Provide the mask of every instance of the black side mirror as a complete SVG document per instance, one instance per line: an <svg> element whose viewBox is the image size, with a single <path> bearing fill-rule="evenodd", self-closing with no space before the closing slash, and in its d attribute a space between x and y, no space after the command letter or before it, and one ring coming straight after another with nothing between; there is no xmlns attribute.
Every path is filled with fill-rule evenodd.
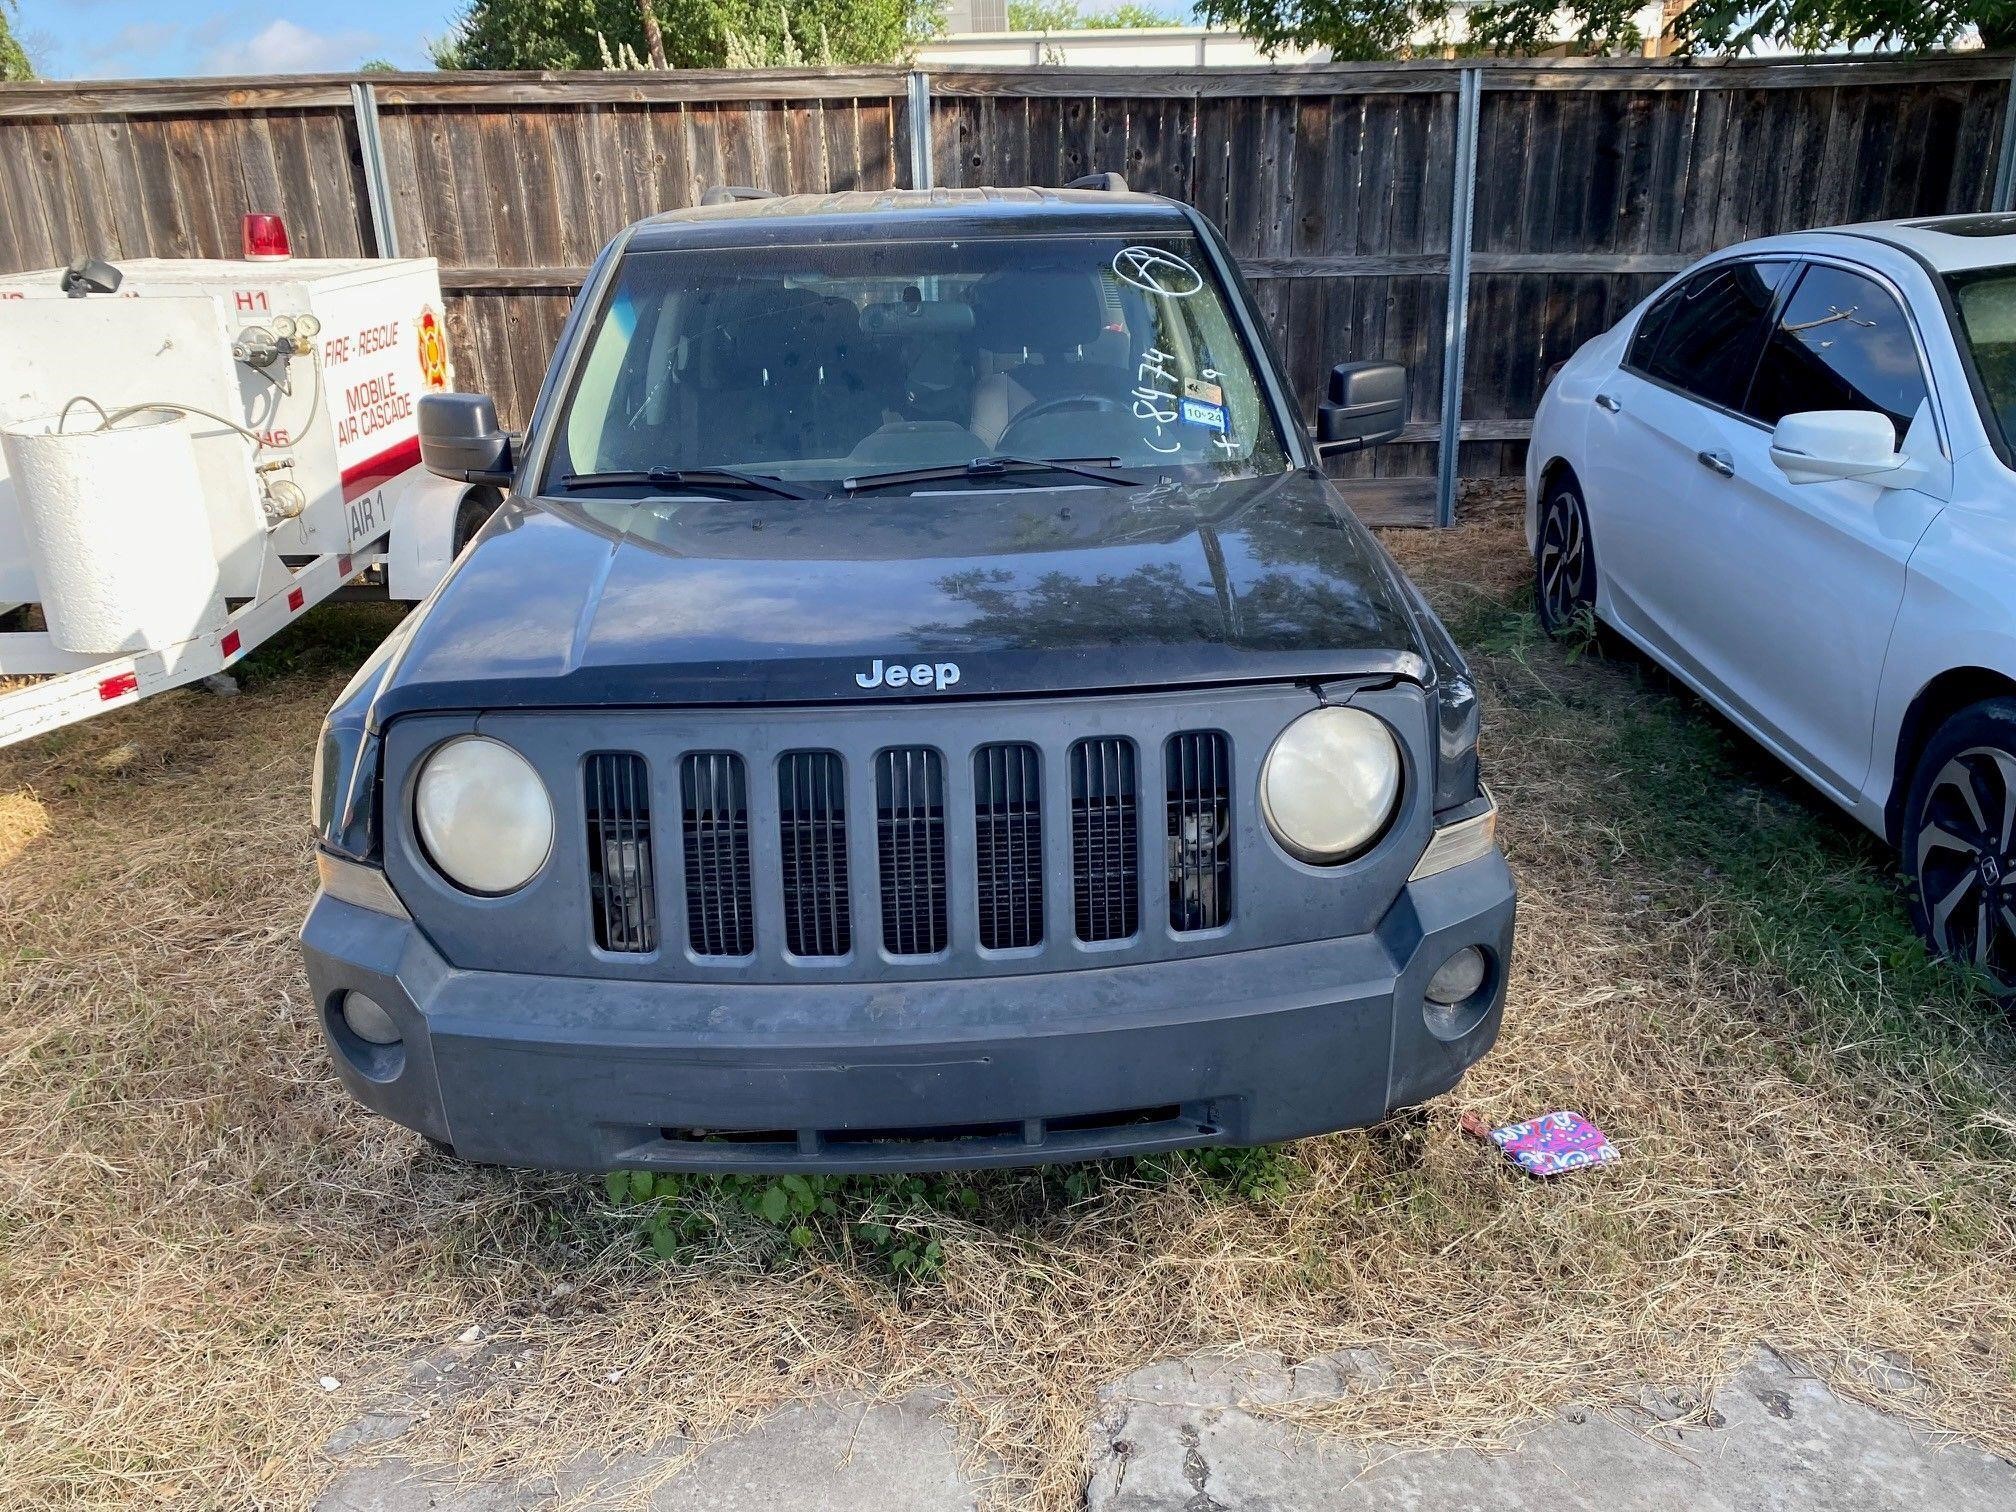
<svg viewBox="0 0 2016 1512"><path fill-rule="evenodd" d="M1407 373L1403 365L1388 362L1362 361L1337 364L1330 373L1327 399L1319 406L1317 434L1318 452L1353 450L1394 441L1402 433L1407 411Z"/></svg>
<svg viewBox="0 0 2016 1512"><path fill-rule="evenodd" d="M422 395L418 402L417 419L422 462L435 474L458 481L507 487L513 474L513 437L498 426L493 400L487 395L456 393Z"/></svg>

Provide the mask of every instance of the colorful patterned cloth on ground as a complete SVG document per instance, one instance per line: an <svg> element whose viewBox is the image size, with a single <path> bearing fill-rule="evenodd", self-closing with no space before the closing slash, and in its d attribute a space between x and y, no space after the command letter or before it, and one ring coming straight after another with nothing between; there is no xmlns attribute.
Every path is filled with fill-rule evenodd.
<svg viewBox="0 0 2016 1512"><path fill-rule="evenodd" d="M1530 1174L1538 1176L1555 1176L1574 1169L1611 1162L1619 1158L1618 1152L1599 1128L1574 1112L1556 1111L1527 1122L1500 1127L1489 1132L1491 1138L1508 1158Z"/></svg>

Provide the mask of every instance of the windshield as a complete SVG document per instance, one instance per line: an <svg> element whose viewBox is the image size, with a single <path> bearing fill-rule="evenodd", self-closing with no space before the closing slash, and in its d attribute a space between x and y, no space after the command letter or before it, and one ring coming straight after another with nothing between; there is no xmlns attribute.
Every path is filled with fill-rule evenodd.
<svg viewBox="0 0 2016 1512"><path fill-rule="evenodd" d="M625 257L556 432L544 491L582 488L585 475L733 469L836 491L891 471L960 467L981 458L1060 459L1199 481L1286 469L1284 444L1223 291L1195 237L1111 234L642 252ZM1090 486L1085 475L997 468L971 476L901 482L910 489ZM678 481L631 477L633 492L668 492Z"/></svg>
<svg viewBox="0 0 2016 1512"><path fill-rule="evenodd" d="M1959 315L1961 334L1969 349L1986 399L1985 423L2002 438L2006 453L2016 436L2016 270L2004 267L1950 276L1948 280Z"/></svg>

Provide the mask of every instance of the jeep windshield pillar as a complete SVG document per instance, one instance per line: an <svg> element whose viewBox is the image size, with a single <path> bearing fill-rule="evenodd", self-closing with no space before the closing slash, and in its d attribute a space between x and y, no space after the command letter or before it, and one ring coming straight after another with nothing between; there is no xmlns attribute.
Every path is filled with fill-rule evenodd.
<svg viewBox="0 0 2016 1512"><path fill-rule="evenodd" d="M315 789L321 886L301 942L336 1072L357 1100L474 1160L545 1168L859 1171L1004 1165L1268 1142L1370 1123L1450 1088L1497 1037L1512 939L1514 894L1478 769L1476 696L1448 634L1324 477L1317 452L1389 440L1406 419L1405 373L1384 363L1339 366L1312 442L1216 232L1182 204L1111 190L980 190L732 199L640 222L605 249L585 286L522 444L503 435L488 404L450 396L421 417L427 464L448 473L509 468L506 498L436 593L361 669L325 724Z"/></svg>

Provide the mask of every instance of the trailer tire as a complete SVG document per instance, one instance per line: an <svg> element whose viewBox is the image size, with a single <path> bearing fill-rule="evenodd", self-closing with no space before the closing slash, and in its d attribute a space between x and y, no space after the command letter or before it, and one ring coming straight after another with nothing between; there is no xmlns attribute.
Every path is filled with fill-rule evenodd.
<svg viewBox="0 0 2016 1512"><path fill-rule="evenodd" d="M464 495L457 509L451 541L451 555L458 559L465 548L502 502L500 493L492 487L473 488Z"/></svg>

